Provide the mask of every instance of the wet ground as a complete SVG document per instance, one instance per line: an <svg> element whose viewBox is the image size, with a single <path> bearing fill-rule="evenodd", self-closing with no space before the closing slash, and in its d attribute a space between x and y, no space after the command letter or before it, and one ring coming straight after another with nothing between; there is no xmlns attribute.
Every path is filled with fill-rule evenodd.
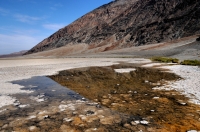
<svg viewBox="0 0 200 132"><path fill-rule="evenodd" d="M130 116L126 114L111 110L85 98L69 89L60 85L49 78L45 77L32 77L34 78L24 80L16 81L11 82L17 84L24 86L23 90L24 89L29 90L34 92L27 94L17 94L12 96L16 98L14 105L7 106L0 109L0 131L5 132L19 131L20 132L31 132L29 131L38 132L38 131L45 132L80 132L84 131L88 132L97 131L101 132L108 131L125 131L140 130L145 129L146 124L141 124L139 123L137 127L131 128L127 128L126 124L136 121L146 121L138 116Z"/></svg>
<svg viewBox="0 0 200 132"><path fill-rule="evenodd" d="M94 67L62 71L58 74L50 77L62 85L67 87L79 93L85 97L111 109L112 110L127 114L131 116L136 116L144 118L148 122L146 125L150 128L152 127L153 131L179 131L183 132L191 130L200 130L200 107L192 104L188 102L188 98L175 91L156 90L156 86L157 87L164 85L169 81L174 81L180 79L180 77L168 72L163 72L157 69L136 67L129 64L125 64L121 65L117 65L106 67ZM119 73L114 70L122 68L136 68L129 73ZM136 126L133 127L131 123L126 125L131 129ZM134 124L138 124L137 120L136 122L131 122Z"/></svg>
<svg viewBox="0 0 200 132"><path fill-rule="evenodd" d="M13 95L16 99L15 104L1 108L0 111L0 131L4 131L9 132L13 131L26 132L32 131L36 132L40 131L45 132L91 132L95 131L100 132L132 132L136 131L153 132L157 131L160 132L173 132L178 131L183 132L191 130L200 130L200 107L193 104L189 103L187 98L175 91L156 90L157 87L164 85L170 81L181 79L180 77L171 73L164 72L157 69L147 68L141 68L136 65L128 64L122 64L104 67L91 67L62 71L57 75L50 76L50 78L44 77L34 77L29 79L11 82L11 83L22 85L27 90L34 91L29 94L19 94ZM121 74L120 72L127 68L133 71Z"/></svg>

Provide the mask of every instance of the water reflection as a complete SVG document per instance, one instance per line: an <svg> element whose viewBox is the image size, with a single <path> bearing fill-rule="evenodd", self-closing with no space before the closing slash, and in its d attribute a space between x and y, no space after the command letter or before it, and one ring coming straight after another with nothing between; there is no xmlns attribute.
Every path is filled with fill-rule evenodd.
<svg viewBox="0 0 200 132"><path fill-rule="evenodd" d="M17 94L13 96L17 96L19 98L23 96L32 96L36 97L41 96L41 98L44 97L47 103L47 99L49 101L58 100L56 99L65 100L73 100L82 99L83 97L71 90L67 88L62 86L56 82L49 78L44 76L36 76L38 77L33 77L29 79L14 81L11 83L16 84L23 86L24 86L23 90L28 90L33 91L32 93L28 94Z"/></svg>

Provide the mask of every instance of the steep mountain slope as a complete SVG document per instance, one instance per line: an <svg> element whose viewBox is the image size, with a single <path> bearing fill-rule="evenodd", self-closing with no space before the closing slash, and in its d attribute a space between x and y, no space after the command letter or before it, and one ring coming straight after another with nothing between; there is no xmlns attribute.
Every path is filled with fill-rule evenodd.
<svg viewBox="0 0 200 132"><path fill-rule="evenodd" d="M87 45L87 48L84 50L93 49L100 47L104 47L98 50L94 50L94 52L104 51L109 50L142 45L147 44L155 43L172 40L200 33L200 0L116 0L94 10L83 16L71 24L61 29L49 37L45 39L26 53L27 54L48 50L53 49L64 46L71 46L79 44Z"/></svg>

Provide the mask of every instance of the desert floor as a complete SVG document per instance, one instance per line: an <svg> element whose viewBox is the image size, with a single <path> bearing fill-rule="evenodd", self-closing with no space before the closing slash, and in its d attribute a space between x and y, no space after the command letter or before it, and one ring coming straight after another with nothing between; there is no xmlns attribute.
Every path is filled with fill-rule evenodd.
<svg viewBox="0 0 200 132"><path fill-rule="evenodd" d="M199 67L191 66L185 66L168 64L152 63L149 59L139 58L77 58L43 59L25 59L20 58L16 59L4 59L0 60L0 94L1 92L0 101L0 120L1 131L7 130L12 131L70 131L68 130L79 131L138 131L142 130L145 131L168 131L181 129L186 130L200 129L198 124L200 116L199 110L200 98L200 92L199 88L200 84L200 71ZM193 113L186 119L191 120L187 128L180 127L180 125L167 128L166 125L162 127L163 124L158 124L152 121L151 117L144 117L136 115L130 115L113 110L92 100L89 100L83 96L58 84L45 76L58 74L59 71L77 68L90 67L95 67L93 66L102 67L126 63L138 67L143 67L147 68L152 67L155 69L167 69L176 74L183 78L175 81L166 82L164 85L155 86L152 90L172 90L174 95L174 90L189 99L187 100L178 100L178 105L185 106L187 103L187 109L194 109L189 112ZM126 71L128 67L124 68L122 67L115 71L120 73L132 71ZM162 97L155 96L151 98L158 100L163 98ZM105 102L107 97L102 97ZM135 91L127 91L130 93ZM154 112L153 108L151 111ZM106 96L109 95L105 93Z"/></svg>

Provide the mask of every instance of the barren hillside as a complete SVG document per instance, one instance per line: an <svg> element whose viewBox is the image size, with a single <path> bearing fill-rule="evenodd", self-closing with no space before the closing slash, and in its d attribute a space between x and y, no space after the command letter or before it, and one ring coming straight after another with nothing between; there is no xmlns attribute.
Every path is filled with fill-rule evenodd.
<svg viewBox="0 0 200 132"><path fill-rule="evenodd" d="M130 47L162 42L169 41L193 35L200 33L200 1L194 0L128 0L115 0L92 11L78 19L69 25L61 29L49 37L45 39L30 50L25 54L29 54L54 49L65 46L65 47L71 47L79 45L84 45L84 48L76 49L76 53L88 52L86 51L90 49L90 52L99 52ZM66 50L67 54L75 51Z"/></svg>

